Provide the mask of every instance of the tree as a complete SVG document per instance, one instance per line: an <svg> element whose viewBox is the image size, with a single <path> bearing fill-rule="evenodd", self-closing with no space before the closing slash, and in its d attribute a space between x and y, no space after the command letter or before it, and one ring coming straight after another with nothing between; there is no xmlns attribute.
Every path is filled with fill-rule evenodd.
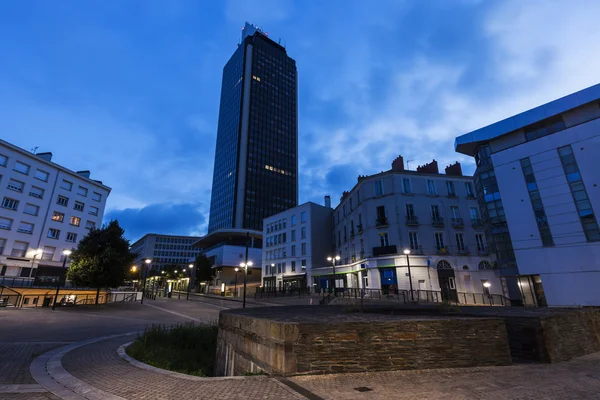
<svg viewBox="0 0 600 400"><path fill-rule="evenodd" d="M211 281L214 277L215 273L210 260L205 254L200 254L196 259L195 263L196 271L195 277L197 282L202 282Z"/></svg>
<svg viewBox="0 0 600 400"><path fill-rule="evenodd" d="M76 286L92 287L97 289L95 304L98 304L99 293L101 288L117 287L123 283L135 258L129 249L129 241L123 237L124 231L120 226L117 220L113 220L100 229L93 229L81 240L71 256L71 264L66 276Z"/></svg>

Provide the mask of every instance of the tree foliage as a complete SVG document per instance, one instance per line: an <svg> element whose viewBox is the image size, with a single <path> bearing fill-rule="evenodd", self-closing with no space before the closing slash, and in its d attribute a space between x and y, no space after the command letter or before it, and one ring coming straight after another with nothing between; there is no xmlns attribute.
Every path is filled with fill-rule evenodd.
<svg viewBox="0 0 600 400"><path fill-rule="evenodd" d="M92 229L79 243L77 247L72 253L70 267L67 273L68 279L76 286L99 288L110 288L122 285L136 256L129 251L129 241L123 237L124 231L115 219L107 225L99 229Z"/></svg>
<svg viewBox="0 0 600 400"><path fill-rule="evenodd" d="M195 265L196 269L196 282L204 282L212 280L214 278L215 272L213 268L212 269L212 264L209 258L204 254L200 254L196 259Z"/></svg>

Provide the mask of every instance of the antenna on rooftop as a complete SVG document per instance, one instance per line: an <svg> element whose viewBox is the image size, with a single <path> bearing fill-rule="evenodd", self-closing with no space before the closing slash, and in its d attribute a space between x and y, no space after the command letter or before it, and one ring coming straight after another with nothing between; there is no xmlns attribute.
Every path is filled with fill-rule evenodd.
<svg viewBox="0 0 600 400"><path fill-rule="evenodd" d="M39 146L35 146L32 150L31 148L31 152L35 155Z"/></svg>
<svg viewBox="0 0 600 400"><path fill-rule="evenodd" d="M415 160L407 160L406 163L406 170L409 170L409 163Z"/></svg>

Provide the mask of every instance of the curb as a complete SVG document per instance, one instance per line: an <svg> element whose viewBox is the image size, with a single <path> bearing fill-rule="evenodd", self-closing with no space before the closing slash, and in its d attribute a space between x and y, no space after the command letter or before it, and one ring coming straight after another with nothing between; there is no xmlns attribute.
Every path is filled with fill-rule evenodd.
<svg viewBox="0 0 600 400"><path fill-rule="evenodd" d="M260 376L243 376L221 377L202 377L185 374L156 367L150 365L137 360L128 355L125 349L135 341L131 341L122 345L117 350L117 355L134 366L142 369L176 378L202 382L213 381L233 380L256 379L269 379L268 375Z"/></svg>

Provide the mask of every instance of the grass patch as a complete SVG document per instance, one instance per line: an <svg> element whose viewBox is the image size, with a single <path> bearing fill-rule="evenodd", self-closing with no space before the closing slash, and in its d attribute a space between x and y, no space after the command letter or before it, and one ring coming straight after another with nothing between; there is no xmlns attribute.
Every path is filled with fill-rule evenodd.
<svg viewBox="0 0 600 400"><path fill-rule="evenodd" d="M192 322L174 326L158 325L153 325L145 330L126 350L128 355L142 362L160 368L191 375L208 377L214 375L218 326L194 325Z"/></svg>

